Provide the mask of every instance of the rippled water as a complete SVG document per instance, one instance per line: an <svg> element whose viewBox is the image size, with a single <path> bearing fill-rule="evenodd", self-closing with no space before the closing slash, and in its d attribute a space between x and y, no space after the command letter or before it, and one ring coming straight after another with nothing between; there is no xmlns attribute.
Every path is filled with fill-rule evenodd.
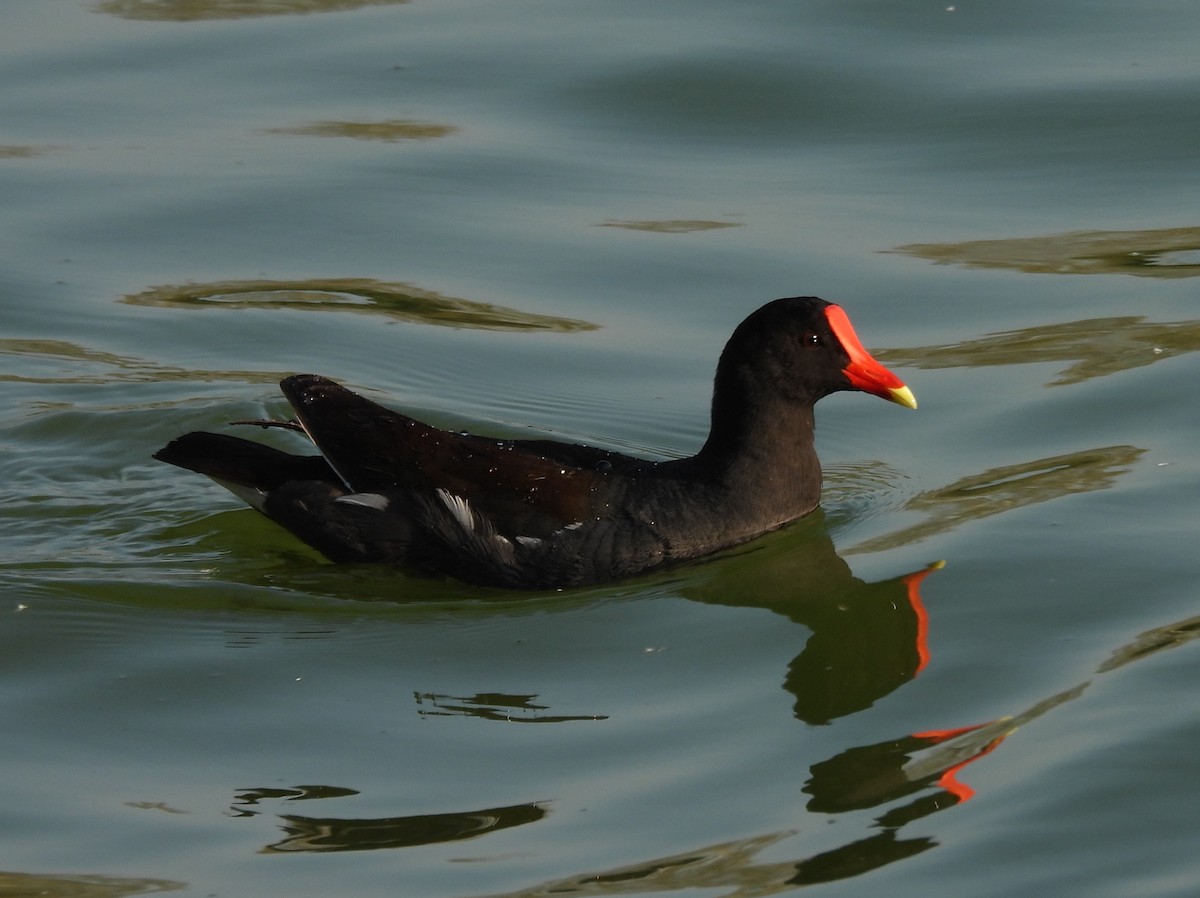
<svg viewBox="0 0 1200 898"><path fill-rule="evenodd" d="M5 7L0 126L0 589L4 783L0 895L606 895L935 894L1192 895L1200 886L1195 858L1197 607L1197 290L1198 286L1196 3L552 3L125 0L49 4L20 0ZM911 384L922 405L915 413L847 393L821 403L817 437L827 476L824 512L720 559L605 588L515 596L378 569L331 566L211 485L148 457L175 434L282 411L277 379L313 369L441 425L506 434L555 434L656 457L688 455L704 440L712 365L732 326L766 299L813 292L845 304L867 345Z"/></svg>

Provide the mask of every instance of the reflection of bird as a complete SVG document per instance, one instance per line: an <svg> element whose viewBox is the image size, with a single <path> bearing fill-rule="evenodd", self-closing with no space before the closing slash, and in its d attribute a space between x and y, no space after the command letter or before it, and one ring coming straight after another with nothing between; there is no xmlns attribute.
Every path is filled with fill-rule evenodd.
<svg viewBox="0 0 1200 898"><path fill-rule="evenodd" d="M838 553L819 513L801 524L756 543L751 549L730 553L724 562L688 579L680 589L686 597L711 604L769 609L810 630L804 649L789 663L783 687L795 697L793 709L797 718L809 724L822 724L864 710L917 676L929 660L927 615L919 592L923 579L943 563L884 581L868 582L856 577Z"/></svg>
<svg viewBox="0 0 1200 898"><path fill-rule="evenodd" d="M971 798L974 790L955 779L956 772L996 748L1015 727L1007 717L987 724L914 734L875 744L851 747L833 757L812 766L812 775L803 790L812 796L808 804L809 811L836 813L874 807L936 786L941 792L929 808L918 802L905 813L892 809L893 823L898 824Z"/></svg>
<svg viewBox="0 0 1200 898"><path fill-rule="evenodd" d="M813 404L838 390L862 390L915 409L912 391L865 351L841 307L811 297L776 300L742 321L725 347L716 372L710 436L695 457L656 463L601 449L546 440L498 440L443 431L384 408L318 375L297 375L280 385L321 456L295 456L238 438L204 433L186 434L157 453L156 458L210 476L334 561L394 561L479 583L512 587L557 587L610 580L747 541L812 511L819 501L821 475L813 440Z"/></svg>

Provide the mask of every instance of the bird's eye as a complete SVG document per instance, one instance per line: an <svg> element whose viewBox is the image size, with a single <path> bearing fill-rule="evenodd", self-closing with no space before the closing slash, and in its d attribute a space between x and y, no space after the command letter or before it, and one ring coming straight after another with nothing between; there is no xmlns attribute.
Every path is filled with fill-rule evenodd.
<svg viewBox="0 0 1200 898"><path fill-rule="evenodd" d="M810 331L804 333L802 337L802 344L808 346L817 346L822 344L822 340L819 334Z"/></svg>

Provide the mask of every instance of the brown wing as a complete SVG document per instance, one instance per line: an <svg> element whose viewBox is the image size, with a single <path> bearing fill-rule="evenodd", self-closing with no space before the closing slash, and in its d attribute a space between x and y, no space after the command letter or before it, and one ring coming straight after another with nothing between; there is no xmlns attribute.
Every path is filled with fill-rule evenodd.
<svg viewBox="0 0 1200 898"><path fill-rule="evenodd" d="M293 406L302 426L340 478L356 492L370 492L399 488L431 493L439 488L468 501L474 508L489 517L499 533L543 537L565 526L591 517L602 498L598 495L614 467L602 463L608 458L625 458L611 453L560 444L497 440L441 430L376 404L319 375L296 375L281 382L281 389ZM598 464L588 467L568 463L561 458L589 457L593 453Z"/></svg>

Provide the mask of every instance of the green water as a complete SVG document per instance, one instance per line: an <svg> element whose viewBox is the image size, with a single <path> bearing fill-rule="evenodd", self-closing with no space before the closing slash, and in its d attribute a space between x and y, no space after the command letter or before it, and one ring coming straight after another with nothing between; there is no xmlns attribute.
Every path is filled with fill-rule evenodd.
<svg viewBox="0 0 1200 898"><path fill-rule="evenodd" d="M1197 516L1197 283L1198 10L1188 3L485 3L17 2L5 10L0 107L0 710L3 714L0 895L418 895L423 896L888 894L1162 896L1197 892ZM866 344L914 388L919 412L844 393L817 409L827 494L823 513L722 558L611 587L533 595L496 593L375 568L330 566L212 485L149 458L178 433L284 411L274 382L292 371L317 371L440 425L513 435L550 434L656 457L688 455L703 441L714 359L735 323L767 299L806 292L842 302Z"/></svg>

